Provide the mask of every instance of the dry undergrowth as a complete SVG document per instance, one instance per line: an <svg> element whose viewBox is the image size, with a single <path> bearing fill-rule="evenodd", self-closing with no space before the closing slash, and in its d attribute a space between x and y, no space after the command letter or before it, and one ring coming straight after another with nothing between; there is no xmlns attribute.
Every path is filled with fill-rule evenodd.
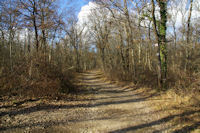
<svg viewBox="0 0 200 133"><path fill-rule="evenodd" d="M188 128L194 129L194 133L196 130L196 132L200 131L197 129L195 130L196 127L200 128L200 109L199 102L200 100L199 95L195 94L189 94L185 95L181 94L177 94L174 90L169 90L168 92L162 93L158 96L154 98L150 99L152 100L156 99L160 99L155 102L153 102L155 110L165 110L165 113L161 114L161 116L165 116L166 115L170 116L175 115L179 115L179 117L177 117L171 120L171 123L173 123L173 125L178 125L180 132L185 130L180 130L183 129L190 129ZM193 112L195 113L192 113Z"/></svg>
<svg viewBox="0 0 200 133"><path fill-rule="evenodd" d="M178 127L177 132L188 132L185 130L193 130L194 128L194 133L200 132L200 103L200 95L196 94L188 94L186 95L182 93L177 94L177 92L173 90L168 90L170 91L163 92L159 92L159 94L149 99L149 104L151 104L153 108L157 111L161 111L163 112L159 113L161 119L162 117L166 118L172 116L171 122L172 124L173 125ZM144 95L149 95L155 93L155 90L151 90L150 88L142 88L137 91L145 92L144 93ZM173 117L174 116L179 116L177 117Z"/></svg>
<svg viewBox="0 0 200 133"><path fill-rule="evenodd" d="M191 89L187 91L172 89L165 91L160 91L151 88L138 86L133 84L134 83L120 81L116 80L112 80L111 83L115 83L118 85L120 85L125 87L130 86L140 94L144 96L149 96L153 95L152 97L148 98L148 104L152 107L155 112L159 112L159 118L164 118L163 120L167 119L167 122L169 118L173 126L176 126L175 131L175 133L177 132L177 133L181 132L186 133L191 130L191 133L199 133L200 131L200 95L199 91L196 90L198 89ZM109 78L105 78L105 80L109 81Z"/></svg>

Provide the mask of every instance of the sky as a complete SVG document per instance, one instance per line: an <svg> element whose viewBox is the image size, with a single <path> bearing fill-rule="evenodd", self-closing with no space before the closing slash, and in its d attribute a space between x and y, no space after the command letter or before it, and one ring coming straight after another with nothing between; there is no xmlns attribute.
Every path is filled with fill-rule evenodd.
<svg viewBox="0 0 200 133"><path fill-rule="evenodd" d="M58 0L59 4L60 8L61 6L61 10L64 9L64 11L64 13L66 12L66 14L69 13L74 13L78 20L78 25L81 26L85 25L85 23L89 23L88 17L92 8L93 9L97 6L92 2L91 1L93 0ZM182 13L179 11L176 16L173 17L173 20L176 21L176 28L178 28L183 25L183 21L182 23L183 17L185 22L187 21L187 20L189 5L188 0L181 0L181 2L178 0L177 6L174 5L172 9L168 10L168 13L173 14L175 14L180 8L182 11ZM200 0L194 0L194 4L191 21L196 20L194 19L200 18L200 16L199 11L197 11L195 10L195 6L198 4L200 7ZM168 21L168 30L171 31L172 31L172 22ZM69 10L67 11L65 11L65 10Z"/></svg>
<svg viewBox="0 0 200 133"><path fill-rule="evenodd" d="M168 21L167 26L168 24L167 32L169 33L166 35L171 36L173 33L172 22L173 21L175 21L175 25L176 29L177 29L184 25L186 26L186 24L182 22L186 22L188 18L189 8L190 7L188 1L190 0L181 0L181 2L178 0L177 1L177 5L176 7L173 3L172 6L171 10L169 5L168 8L168 13L173 16L171 20L173 20L172 21ZM92 2L88 0L87 2L83 2L84 0L77 0L81 3L79 3L79 10L77 14L78 21L78 25L81 26L85 26L85 23L88 24L90 23L88 16L90 16L90 11L96 7L98 6ZM193 7L193 9L191 19L191 23L193 23L198 22L196 21L200 19L200 14L197 8L199 8L200 6L200 0L194 0ZM87 25L84 29L84 31L87 31ZM177 15L175 17L174 13L175 15L177 11ZM81 2L79 1L83 1ZM159 13L158 14L159 16Z"/></svg>
<svg viewBox="0 0 200 133"><path fill-rule="evenodd" d="M74 10L77 17L78 15L78 14L83 6L87 5L88 4L90 0L58 0L59 6L61 9L61 10L65 9L63 10L71 8L71 10Z"/></svg>
<svg viewBox="0 0 200 133"><path fill-rule="evenodd" d="M91 0L57 0L59 4L59 6L61 9L63 11L67 13L74 13L74 14L78 19L80 21L85 21L87 18L88 13L89 15L90 9L95 5L93 4L92 4ZM177 4L179 5L178 8L183 8L187 10L189 8L188 4L189 5L188 1L190 0L182 0L182 2ZM176 18L175 18L177 22L177 24L176 22L177 27L181 25L182 25L182 14L179 12ZM200 17L200 15L196 15L199 13L197 13L194 11L193 10L192 18L199 17ZM194 5L197 3L195 2L200 3L200 0L194 0ZM184 11L184 15L186 19L186 17L188 12L186 11ZM177 9L175 7L172 12L176 12ZM81 23L83 22L78 22Z"/></svg>
<svg viewBox="0 0 200 133"><path fill-rule="evenodd" d="M182 24L182 19L184 18L186 22L188 15L189 3L188 1L190 0L181 0L181 2L176 3L179 5L175 6L175 4L172 9L168 9L168 13L172 15L173 14L175 14L178 10L177 16L172 19L176 20L176 27L180 27L183 23ZM95 6L95 5L91 3L93 2L89 2L89 0L85 1L87 0L76 0L79 4L79 13L77 13L77 16L80 22L81 21L86 20L89 13L90 13L90 9L94 8ZM196 6L199 5L200 7L200 0L194 0L193 7L192 16L191 20L192 18L192 22L194 18L195 19L200 18L200 16L199 11L196 10ZM182 11L182 14L181 11L179 9L183 10ZM178 1L180 0L176 0Z"/></svg>

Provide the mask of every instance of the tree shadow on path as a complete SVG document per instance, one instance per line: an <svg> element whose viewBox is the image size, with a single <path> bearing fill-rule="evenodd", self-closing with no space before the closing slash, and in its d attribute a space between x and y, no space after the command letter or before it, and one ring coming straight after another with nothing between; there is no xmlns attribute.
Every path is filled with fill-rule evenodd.
<svg viewBox="0 0 200 133"><path fill-rule="evenodd" d="M197 113L200 113L200 110L195 110L197 111L190 111L184 112L180 114L173 115L162 118L158 120L147 123L142 124L138 125L125 128L116 130L109 132L110 133L118 133L131 131L135 131L139 129L150 127L154 126L155 125L160 125L160 124L168 122L173 119L177 117L182 117L190 115ZM193 130L197 128L200 124L200 123L196 123L191 126L188 126L183 128L179 130L174 131L174 133L188 133L188 132Z"/></svg>

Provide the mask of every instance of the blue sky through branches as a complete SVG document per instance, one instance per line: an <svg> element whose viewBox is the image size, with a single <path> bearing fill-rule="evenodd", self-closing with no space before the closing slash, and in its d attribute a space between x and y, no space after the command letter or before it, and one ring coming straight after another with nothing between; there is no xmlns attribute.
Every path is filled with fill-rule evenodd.
<svg viewBox="0 0 200 133"><path fill-rule="evenodd" d="M58 0L58 3L60 4L58 4L60 8L60 10L63 10L61 11L68 9L75 11L75 13L77 16L83 6L89 4L87 3L91 0Z"/></svg>

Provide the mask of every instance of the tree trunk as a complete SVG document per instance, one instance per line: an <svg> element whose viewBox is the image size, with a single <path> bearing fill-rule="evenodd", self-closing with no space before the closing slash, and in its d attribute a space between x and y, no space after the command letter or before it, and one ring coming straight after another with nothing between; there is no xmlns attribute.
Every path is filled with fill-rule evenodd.
<svg viewBox="0 0 200 133"><path fill-rule="evenodd" d="M164 88L166 87L167 69L167 54L166 39L166 35L167 25L166 27L167 19L167 1L165 0L157 0L158 3L160 8L160 17L161 19L159 24L157 27L157 24L155 16L155 5L154 0L151 0L152 6L152 14L154 26L154 31L158 44L158 51L159 55L158 58L159 62L158 71L158 83L159 87L160 85Z"/></svg>
<svg viewBox="0 0 200 133"><path fill-rule="evenodd" d="M159 32L160 36L160 49L159 53L160 51L161 71L161 84L162 84L164 88L166 84L167 70L167 54L166 39L166 32L167 28L166 23L167 25L167 2L164 1L166 0L159 0L160 11L161 19Z"/></svg>
<svg viewBox="0 0 200 133"><path fill-rule="evenodd" d="M36 47L37 53L39 49L39 45L38 34L38 30L36 20L37 11L36 7L36 3L34 0L33 3L34 1L33 6L33 13L32 11L33 18L33 22L35 33Z"/></svg>
<svg viewBox="0 0 200 133"><path fill-rule="evenodd" d="M187 42L187 46L189 46L188 48L191 48L192 49L187 51L188 54L186 55L187 57L186 57L186 63L185 63L185 72L189 68L189 62L191 61L189 59L192 54L192 50L193 50L193 48L191 48L191 47L194 47L192 46L190 47L190 31L191 29L190 29L190 21L191 21L192 9L193 8L193 0L190 0L190 9L189 9L189 16L188 16L188 21L187 21L187 39L186 42ZM186 50L187 50L187 47L186 47Z"/></svg>
<svg viewBox="0 0 200 133"><path fill-rule="evenodd" d="M190 7L188 19L187 24L187 44L191 43L190 42L190 24L192 11L193 5L193 0L190 0Z"/></svg>

